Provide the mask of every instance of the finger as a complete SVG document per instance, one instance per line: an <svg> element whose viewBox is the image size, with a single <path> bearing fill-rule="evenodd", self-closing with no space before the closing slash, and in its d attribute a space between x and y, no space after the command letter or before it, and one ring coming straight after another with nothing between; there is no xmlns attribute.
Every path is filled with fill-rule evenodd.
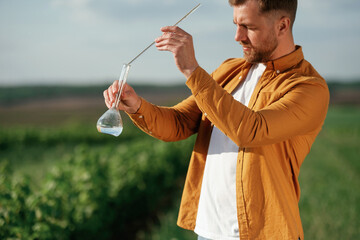
<svg viewBox="0 0 360 240"><path fill-rule="evenodd" d="M167 40L170 39L170 33L163 33L161 36L155 39L155 43L159 43Z"/></svg>
<svg viewBox="0 0 360 240"><path fill-rule="evenodd" d="M115 99L114 92L113 94L112 86L110 86L107 91L108 99L109 99L109 103L112 103Z"/></svg>
<svg viewBox="0 0 360 240"><path fill-rule="evenodd" d="M108 94L108 90L105 90L103 93L103 94L105 101L106 106L109 108L111 107L111 104L110 99Z"/></svg>
<svg viewBox="0 0 360 240"><path fill-rule="evenodd" d="M168 51L172 51L183 41L179 38L174 37L172 38L164 39L160 41L156 42L155 46L159 49L157 50Z"/></svg>
<svg viewBox="0 0 360 240"><path fill-rule="evenodd" d="M122 94L121 95L121 99L125 98L128 94L129 92L128 88L129 86L126 82L123 87Z"/></svg>
<svg viewBox="0 0 360 240"><path fill-rule="evenodd" d="M174 47L170 45L166 44L161 44L163 45L156 45L157 49L160 51L168 51L172 52L174 51Z"/></svg>
<svg viewBox="0 0 360 240"><path fill-rule="evenodd" d="M176 26L163 26L165 27L161 27L160 30L161 31L165 33L168 32L175 32L176 30Z"/></svg>
<svg viewBox="0 0 360 240"><path fill-rule="evenodd" d="M107 103L109 101L108 90L105 90L103 93L104 98Z"/></svg>
<svg viewBox="0 0 360 240"><path fill-rule="evenodd" d="M117 92L118 92L118 80L117 80L109 87L108 91L109 97L111 102L115 101Z"/></svg>
<svg viewBox="0 0 360 240"><path fill-rule="evenodd" d="M172 37L176 32L176 31L180 31L176 29L179 27L173 26L165 26L167 27L163 27L160 29L163 33L162 36L161 36L156 39L155 38L155 42L158 42L165 39Z"/></svg>
<svg viewBox="0 0 360 240"><path fill-rule="evenodd" d="M175 39L180 40L186 38L186 35L181 34L183 33L170 32L167 32L163 33L163 35L155 39L155 42L158 43L163 41Z"/></svg>
<svg viewBox="0 0 360 240"><path fill-rule="evenodd" d="M179 34L188 34L188 33L184 31L184 30L177 26L164 26L166 27L162 27L160 30L165 33L167 32L171 32Z"/></svg>
<svg viewBox="0 0 360 240"><path fill-rule="evenodd" d="M119 81L117 80L116 79L110 87L111 87L111 91L114 95L115 94L118 92L119 85Z"/></svg>

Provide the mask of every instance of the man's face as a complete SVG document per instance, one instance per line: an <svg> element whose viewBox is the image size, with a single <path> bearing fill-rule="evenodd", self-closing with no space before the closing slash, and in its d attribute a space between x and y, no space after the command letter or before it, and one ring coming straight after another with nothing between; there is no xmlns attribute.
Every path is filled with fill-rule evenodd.
<svg viewBox="0 0 360 240"><path fill-rule="evenodd" d="M236 30L235 40L240 43L243 47L244 56L245 60L251 63L268 62L266 61L272 60L274 53L278 46L278 40L276 36L274 22L273 17L269 14L261 14L258 5L257 1L247 1L245 4L233 7L234 22L237 26L237 32Z"/></svg>

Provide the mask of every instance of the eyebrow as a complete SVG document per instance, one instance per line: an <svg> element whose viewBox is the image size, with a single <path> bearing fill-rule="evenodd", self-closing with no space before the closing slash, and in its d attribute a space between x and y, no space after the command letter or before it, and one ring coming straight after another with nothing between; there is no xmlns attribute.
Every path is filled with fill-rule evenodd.
<svg viewBox="0 0 360 240"><path fill-rule="evenodd" d="M233 22L235 25L246 27L255 27L255 25L254 24L246 23L242 23L240 24L236 22L235 21L234 19Z"/></svg>

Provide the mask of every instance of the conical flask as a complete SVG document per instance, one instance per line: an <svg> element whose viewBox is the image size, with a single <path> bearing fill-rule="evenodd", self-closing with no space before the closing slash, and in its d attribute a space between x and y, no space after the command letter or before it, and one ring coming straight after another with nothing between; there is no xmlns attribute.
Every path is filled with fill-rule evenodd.
<svg viewBox="0 0 360 240"><path fill-rule="evenodd" d="M123 124L121 116L119 111L118 108L120 101L121 94L126 81L130 66L129 64L123 64L121 73L119 79L119 87L118 92L117 92L115 101L111 108L106 111L99 119L97 122L97 130L102 133L109 134L117 137L118 136L120 135L123 129Z"/></svg>
<svg viewBox="0 0 360 240"><path fill-rule="evenodd" d="M123 125L120 113L118 109L118 106L123 88L126 81L131 62L133 62L153 45L155 44L155 40L127 64L123 64L121 73L119 79L119 89L117 94L116 99L112 107L103 114L99 119L97 123L97 128L99 132L108 134L116 136L120 135L123 129ZM199 4L192 9L176 23L172 26L176 26L198 8L202 4Z"/></svg>

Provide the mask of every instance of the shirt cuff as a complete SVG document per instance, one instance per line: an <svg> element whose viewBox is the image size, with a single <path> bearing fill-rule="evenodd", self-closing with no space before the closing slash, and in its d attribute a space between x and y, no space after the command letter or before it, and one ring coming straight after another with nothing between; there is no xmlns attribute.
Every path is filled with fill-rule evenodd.
<svg viewBox="0 0 360 240"><path fill-rule="evenodd" d="M128 113L127 113L130 118L136 126L140 127L140 129L142 129L147 132L149 132L146 122L146 117L149 115L147 115L152 106L152 104L145 100L146 99L141 98L141 103L140 107L137 112L132 114Z"/></svg>

